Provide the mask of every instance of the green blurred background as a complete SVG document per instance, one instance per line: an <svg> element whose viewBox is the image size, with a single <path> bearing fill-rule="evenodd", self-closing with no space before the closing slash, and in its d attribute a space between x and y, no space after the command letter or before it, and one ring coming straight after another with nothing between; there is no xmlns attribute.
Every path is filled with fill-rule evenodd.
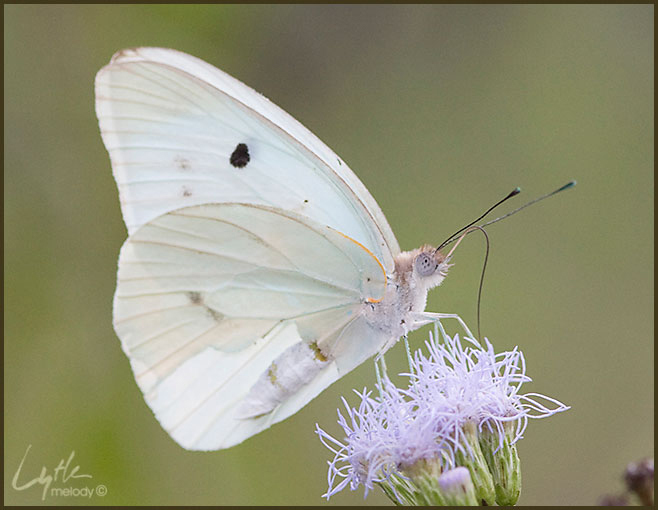
<svg viewBox="0 0 658 510"><path fill-rule="evenodd" d="M579 186L489 229L492 247L483 296L482 328L499 351L521 346L533 381L526 389L548 394L572 406L569 412L530 424L520 446L524 486L520 504L594 504L603 493L621 490L620 475L627 462L653 453L654 419L653 364L653 5L523 6L22 6L4 6L5 110L5 230L4 487L6 504L41 504L41 489L13 490L11 480L29 444L20 482L27 481L75 452L74 462L94 479L71 481L63 486L107 486L106 497L46 497L44 504L249 504L264 505L323 504L328 454L313 432L316 421L335 435L339 396L374 382L370 361L337 383L294 416L233 449L211 453L185 452L162 430L144 402L110 323L118 251L126 236L110 166L94 113L93 77L118 49L142 45L172 47L198 56L255 88L302 122L345 159L379 202L404 250L440 241L518 185L524 190L515 205L577 178ZM473 328L484 242L475 235L461 246L448 279L430 295L428 310L459 313ZM388 504L377 491L365 500L362 490L338 494L328 504ZM404 369L403 349L399 345L387 355L390 370ZM416 347L428 336L425 328L410 337Z"/></svg>

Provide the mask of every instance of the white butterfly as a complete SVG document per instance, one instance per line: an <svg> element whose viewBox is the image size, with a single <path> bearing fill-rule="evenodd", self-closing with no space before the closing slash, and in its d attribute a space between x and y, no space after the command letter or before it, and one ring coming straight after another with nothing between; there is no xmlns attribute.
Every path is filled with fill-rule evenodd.
<svg viewBox="0 0 658 510"><path fill-rule="evenodd" d="M156 48L122 50L95 76L96 108L103 140L110 156L129 237L121 249L114 306L114 325L144 396L160 423L182 447L195 450L213 450L232 446L295 413L333 382L372 356L384 352L406 333L439 318L457 316L425 313L427 290L441 283L449 266L447 257L429 246L403 253L377 203L346 164L301 124L252 89L205 62L178 51Z"/></svg>

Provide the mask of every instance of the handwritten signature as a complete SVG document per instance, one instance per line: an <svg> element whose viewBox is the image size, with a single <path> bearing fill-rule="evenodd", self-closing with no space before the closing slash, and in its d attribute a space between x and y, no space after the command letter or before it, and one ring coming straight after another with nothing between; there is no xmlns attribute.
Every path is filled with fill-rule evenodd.
<svg viewBox="0 0 658 510"><path fill-rule="evenodd" d="M22 484L19 484L19 478L26 458L32 446L33 445L29 445L26 450L24 455L12 480L12 487L18 491L23 491L37 484L43 486L42 501L45 500L47 493L53 482L65 483L72 479L88 478L92 479L92 475L88 474L79 473L80 465L71 466L76 451L72 451L66 462L62 459L50 474L45 466L42 467L40 475Z"/></svg>

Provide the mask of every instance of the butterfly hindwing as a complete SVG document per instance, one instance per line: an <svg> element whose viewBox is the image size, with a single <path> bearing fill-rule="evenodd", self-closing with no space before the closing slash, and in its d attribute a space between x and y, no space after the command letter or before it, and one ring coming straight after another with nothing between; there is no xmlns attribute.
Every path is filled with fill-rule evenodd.
<svg viewBox="0 0 658 510"><path fill-rule="evenodd" d="M362 314L363 302L381 299L386 288L386 275L380 263L369 251L348 236L294 213L252 204L208 204L176 210L150 221L132 234L121 250L113 323L145 397L161 423L182 446L193 449L215 449L230 446L297 411L325 387L375 353L387 339L370 329ZM273 364L310 362L309 384L303 384L284 372L279 375L279 397L248 392ZM288 350L303 342L301 356ZM253 403L243 404L248 395Z"/></svg>

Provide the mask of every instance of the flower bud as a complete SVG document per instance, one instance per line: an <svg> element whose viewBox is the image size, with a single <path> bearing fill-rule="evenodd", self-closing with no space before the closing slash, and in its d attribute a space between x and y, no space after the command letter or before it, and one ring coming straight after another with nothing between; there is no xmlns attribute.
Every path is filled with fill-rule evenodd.
<svg viewBox="0 0 658 510"><path fill-rule="evenodd" d="M473 483L468 469L464 467L458 467L447 471L438 478L438 483L445 501L444 506L477 506L479 503Z"/></svg>
<svg viewBox="0 0 658 510"><path fill-rule="evenodd" d="M465 451L459 451L455 454L458 465L466 467L469 471L470 475L479 503L483 502L490 507L495 503L496 497L493 478L483 454L479 442L476 423L469 421L463 425L463 432L465 439Z"/></svg>
<svg viewBox="0 0 658 510"><path fill-rule="evenodd" d="M505 422L503 426L504 434L501 441L501 435L493 432L485 426L480 434L480 443L483 453L493 477L496 496L496 503L501 506L514 506L518 501L521 491L521 477L520 462L517 452L516 445L512 443L514 436L514 422Z"/></svg>

